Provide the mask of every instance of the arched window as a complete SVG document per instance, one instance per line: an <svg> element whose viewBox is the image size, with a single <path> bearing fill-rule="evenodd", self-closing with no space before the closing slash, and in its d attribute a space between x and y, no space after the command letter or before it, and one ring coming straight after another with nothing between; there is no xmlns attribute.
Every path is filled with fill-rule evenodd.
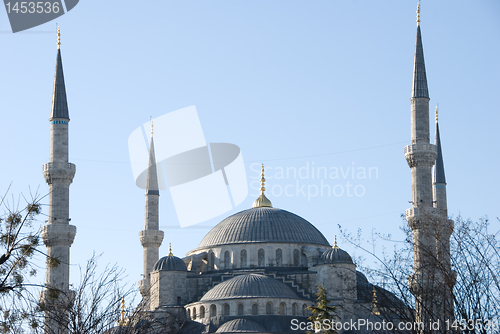
<svg viewBox="0 0 500 334"><path fill-rule="evenodd" d="M305 304L303 304L302 309L303 316L308 316L308 314L307 305Z"/></svg>
<svg viewBox="0 0 500 334"><path fill-rule="evenodd" d="M253 304L252 307L252 315L258 315L258 304Z"/></svg>
<svg viewBox="0 0 500 334"><path fill-rule="evenodd" d="M187 316L189 320L191 317L191 312L189 308L187 311Z"/></svg>
<svg viewBox="0 0 500 334"><path fill-rule="evenodd" d="M229 304L224 304L223 307L223 314L227 316L230 314L230 308Z"/></svg>
<svg viewBox="0 0 500 334"><path fill-rule="evenodd" d="M297 314L298 316L297 311L297 305L298 304L294 303L292 305L292 315L296 316Z"/></svg>
<svg viewBox="0 0 500 334"><path fill-rule="evenodd" d="M178 296L177 299L177 304L178 306L182 305L182 300L180 296Z"/></svg>
<svg viewBox="0 0 500 334"><path fill-rule="evenodd" d="M243 304L238 304L237 311L237 315L239 315L239 316L244 314L244 309Z"/></svg>
<svg viewBox="0 0 500 334"><path fill-rule="evenodd" d="M206 307L202 306L200 308L200 316L198 316L202 319L205 318L205 308Z"/></svg>
<svg viewBox="0 0 500 334"><path fill-rule="evenodd" d="M225 251L224 256L224 267L225 269L229 269L230 267L231 262L230 253L229 251Z"/></svg>
<svg viewBox="0 0 500 334"><path fill-rule="evenodd" d="M196 309L194 306L193 310L192 319L196 319L197 314L196 313Z"/></svg>
<svg viewBox="0 0 500 334"><path fill-rule="evenodd" d="M277 249L276 252L276 266L281 267L283 265L282 256L282 251L281 249Z"/></svg>
<svg viewBox="0 0 500 334"><path fill-rule="evenodd" d="M217 312L216 305L212 304L210 307L210 317L212 317L216 316Z"/></svg>
<svg viewBox="0 0 500 334"><path fill-rule="evenodd" d="M268 315L272 315L273 313L273 307L272 303L267 303L266 306L266 314Z"/></svg>
<svg viewBox="0 0 500 334"><path fill-rule="evenodd" d="M210 255L210 259L209 268L212 270L216 269L215 268L215 256L213 252L211 252Z"/></svg>
<svg viewBox="0 0 500 334"><path fill-rule="evenodd" d="M286 305L285 303L281 303L279 307L279 315L286 315Z"/></svg>
<svg viewBox="0 0 500 334"><path fill-rule="evenodd" d="M265 266L265 253L264 249L259 249L258 252L258 266L261 267Z"/></svg>
<svg viewBox="0 0 500 334"><path fill-rule="evenodd" d="M247 267L247 253L245 249L244 249L243 250L242 249L240 253L240 257L241 267L243 268Z"/></svg>
<svg viewBox="0 0 500 334"><path fill-rule="evenodd" d="M308 261L307 257L303 254L302 255L302 266L304 267L308 267Z"/></svg>
<svg viewBox="0 0 500 334"><path fill-rule="evenodd" d="M293 260L294 266L299 266L299 259L300 259L299 255L299 251L298 249L294 249L293 254Z"/></svg>

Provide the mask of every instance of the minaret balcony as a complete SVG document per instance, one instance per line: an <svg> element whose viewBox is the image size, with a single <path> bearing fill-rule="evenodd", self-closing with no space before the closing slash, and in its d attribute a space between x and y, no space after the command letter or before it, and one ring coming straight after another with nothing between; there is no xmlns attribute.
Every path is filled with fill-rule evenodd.
<svg viewBox="0 0 500 334"><path fill-rule="evenodd" d="M48 247L57 246L63 246L70 247L75 237L76 233L76 226L67 224L49 224L47 225L43 225L41 229L41 235L45 245Z"/></svg>
<svg viewBox="0 0 500 334"><path fill-rule="evenodd" d="M417 166L423 166L432 167L435 163L437 155L437 151L436 146L432 144L427 143L425 144L415 144L407 145L404 150L406 159L410 168Z"/></svg>
<svg viewBox="0 0 500 334"><path fill-rule="evenodd" d="M164 237L164 232L159 230L141 230L139 234L140 240L143 247L156 247L156 248L160 247Z"/></svg>
<svg viewBox="0 0 500 334"><path fill-rule="evenodd" d="M406 218L411 229L418 229L437 225L438 224L442 224L441 221L442 221L441 217L446 214L446 210L440 208L430 207L414 207L406 210L405 213Z"/></svg>
<svg viewBox="0 0 500 334"><path fill-rule="evenodd" d="M43 165L43 172L47 183L51 184L54 180L65 181L69 184L71 183L73 179L76 172L76 168L75 164L67 162L50 162Z"/></svg>

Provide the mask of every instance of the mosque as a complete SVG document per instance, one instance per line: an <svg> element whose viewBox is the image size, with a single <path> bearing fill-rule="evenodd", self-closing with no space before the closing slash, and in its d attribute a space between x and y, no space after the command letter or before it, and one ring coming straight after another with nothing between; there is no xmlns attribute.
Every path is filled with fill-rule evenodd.
<svg viewBox="0 0 500 334"><path fill-rule="evenodd" d="M138 284L142 298L137 312L148 316L138 321L123 318L111 333L126 333L121 328L131 323L138 332L156 333L305 333L309 314L308 306L316 305L317 286L323 286L332 305L337 308L333 320L344 323L364 319L373 322L388 318L395 323L400 321L401 312L414 312L387 290L370 283L362 272L358 271L350 255L339 247L336 240L332 246L318 229L305 219L289 211L274 207L265 194L265 171L262 165L260 196L253 202L253 207L230 216L220 222L202 239L198 247L182 257L175 256L170 249L168 254L160 258L159 251L164 235L159 228L159 194L153 136L151 132L145 203L145 228L138 233L144 250L143 278ZM411 102L412 142L405 149L405 156L412 171L413 207L407 211L407 218L416 238L427 228L436 228L429 224L420 224L425 218L421 213L441 218L443 230L447 228L445 178L438 128L434 145L429 142L429 101L420 29L419 23L417 29ZM42 236L49 255L62 259L60 266L47 269L47 286L56 288L71 294L69 287L69 251L77 229L69 223L69 187L75 173L75 165L68 162L68 124L69 120L60 48L58 44L57 58L51 119L51 162L44 165L44 174L50 187L49 220L42 230ZM416 315L425 318L422 306L436 305L433 312L445 317L450 311L447 300L426 300L417 296ZM425 287L425 268L419 265L424 256L415 256L415 275L409 280L416 292L418 287ZM45 325L57 333L68 333L66 329L47 320ZM361 330L342 328L339 333L363 332ZM446 234L441 241L425 239L446 246ZM157 324L167 325L170 330L158 329ZM42 300L47 297L42 293Z"/></svg>

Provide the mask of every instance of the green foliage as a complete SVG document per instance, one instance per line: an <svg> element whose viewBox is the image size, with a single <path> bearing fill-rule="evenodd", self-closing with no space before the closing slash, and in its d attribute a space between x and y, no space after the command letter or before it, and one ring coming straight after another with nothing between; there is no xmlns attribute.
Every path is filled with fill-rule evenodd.
<svg viewBox="0 0 500 334"><path fill-rule="evenodd" d="M308 319L315 322L323 323L324 320L333 321L336 310L335 306L329 306L330 302L327 297L327 293L325 288L321 284L317 288L316 298L317 304L316 306L310 306L307 308L311 311L311 315ZM320 332L328 334L335 334L338 332L331 330L324 330ZM307 334L314 334L308 331Z"/></svg>
<svg viewBox="0 0 500 334"><path fill-rule="evenodd" d="M23 324L30 322L31 302L33 296L27 288L29 286L28 277L36 275L36 270L32 265L32 259L40 245L39 231L33 231L33 224L41 211L41 206L36 195L27 202L23 209L11 209L18 206L13 202L7 205L5 200L6 196L0 199L0 206L3 210L3 215L0 216L0 333L23 333Z"/></svg>

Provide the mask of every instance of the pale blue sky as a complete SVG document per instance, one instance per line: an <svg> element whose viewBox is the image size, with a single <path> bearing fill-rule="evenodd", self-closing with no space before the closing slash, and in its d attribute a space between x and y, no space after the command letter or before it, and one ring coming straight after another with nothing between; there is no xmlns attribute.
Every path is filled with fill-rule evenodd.
<svg viewBox="0 0 500 334"><path fill-rule="evenodd" d="M70 114L70 159L78 168L70 193L70 215L78 230L71 252L73 283L78 279L77 265L83 265L93 252L104 253L102 263L117 262L126 269L132 282L141 279L142 251L138 236L144 222L144 191L135 186L128 158L127 140L131 132L150 118L194 104L197 109L207 142L227 142L240 146L250 182L258 178L258 163L270 167L267 188L303 185L358 185L364 189L364 196L303 196L267 195L275 206L298 214L313 223L332 242L340 224L354 233L360 227L368 239L374 230L400 238L401 215L411 204L410 172L402 150L410 141L410 96L416 25L416 1L341 1L165 1L147 2L82 0L71 12L57 19L62 31L62 54ZM475 219L487 215L498 230L499 201L499 151L500 1L423 1L422 2L421 25L431 105L440 104L440 126L447 181L449 214ZM42 165L49 160L49 115L56 54L55 21L12 35L5 11L0 10L1 66L0 94L1 192L12 182L11 194L28 193L28 186L46 195L48 189L42 174ZM195 248L209 229L231 213L250 208L257 193L253 188L245 202L232 211L193 228L180 229L168 190L161 192L160 224L166 232L160 255L167 255L169 241L178 257ZM327 179L275 178L279 168L313 167L374 168L379 172L370 179L351 178ZM341 240L339 246L358 256L363 254Z"/></svg>

